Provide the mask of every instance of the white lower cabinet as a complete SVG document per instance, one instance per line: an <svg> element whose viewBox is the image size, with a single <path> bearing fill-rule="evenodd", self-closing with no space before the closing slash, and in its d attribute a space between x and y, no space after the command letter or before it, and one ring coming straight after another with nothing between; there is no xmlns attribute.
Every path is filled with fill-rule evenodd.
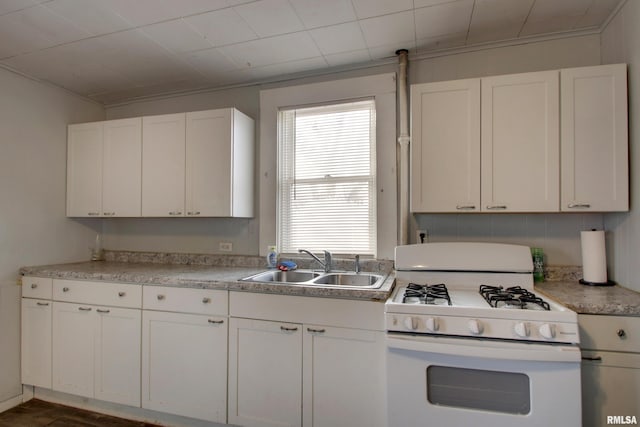
<svg viewBox="0 0 640 427"><path fill-rule="evenodd" d="M60 302L55 301L53 305L53 332L52 336L53 382L52 386L54 390L132 406L140 406L140 376L141 310L133 309Z"/></svg>
<svg viewBox="0 0 640 427"><path fill-rule="evenodd" d="M302 325L280 322L235 318L230 318L229 407L229 423L247 427L278 426L296 427L301 425L302 417Z"/></svg>
<svg viewBox="0 0 640 427"><path fill-rule="evenodd" d="M225 317L214 317L202 315L153 311L145 310L143 315L142 378L142 407L148 409L221 423L226 423L227 395L227 323Z"/></svg>
<svg viewBox="0 0 640 427"><path fill-rule="evenodd" d="M22 334L21 349L21 373L22 383L51 389L52 373L52 346L52 308L50 300L23 298L21 309Z"/></svg>

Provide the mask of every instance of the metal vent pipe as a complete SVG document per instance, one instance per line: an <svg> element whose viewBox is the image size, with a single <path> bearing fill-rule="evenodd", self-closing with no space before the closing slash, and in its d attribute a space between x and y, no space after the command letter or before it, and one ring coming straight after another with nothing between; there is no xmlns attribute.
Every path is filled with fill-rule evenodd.
<svg viewBox="0 0 640 427"><path fill-rule="evenodd" d="M408 242L409 206L408 200L409 194L409 145L410 141L409 130L408 101L407 71L408 59L408 50L404 49L400 49L395 52L398 57L399 62L398 83L397 99L398 105L399 136L397 140L398 146L397 170L398 176L398 245L406 245Z"/></svg>

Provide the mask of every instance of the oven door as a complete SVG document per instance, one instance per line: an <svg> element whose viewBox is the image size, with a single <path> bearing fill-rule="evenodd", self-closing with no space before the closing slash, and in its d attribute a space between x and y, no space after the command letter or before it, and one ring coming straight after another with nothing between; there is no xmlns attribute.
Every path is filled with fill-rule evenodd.
<svg viewBox="0 0 640 427"><path fill-rule="evenodd" d="M576 346L535 344L517 342L397 334L389 333L387 337L387 363L389 427L458 426L482 426L501 427L552 426L581 427L580 351Z"/></svg>

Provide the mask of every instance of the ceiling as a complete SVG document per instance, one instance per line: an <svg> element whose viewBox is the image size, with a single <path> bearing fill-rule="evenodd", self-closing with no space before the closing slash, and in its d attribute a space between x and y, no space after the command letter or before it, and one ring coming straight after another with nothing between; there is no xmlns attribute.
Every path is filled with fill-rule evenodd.
<svg viewBox="0 0 640 427"><path fill-rule="evenodd" d="M147 96L279 79L283 76L307 75L375 63L394 56L395 49L406 48L414 58L439 51L499 41L515 41L543 35L599 29L622 0L83 0L0 0L0 66L46 81L102 103L111 104Z"/></svg>

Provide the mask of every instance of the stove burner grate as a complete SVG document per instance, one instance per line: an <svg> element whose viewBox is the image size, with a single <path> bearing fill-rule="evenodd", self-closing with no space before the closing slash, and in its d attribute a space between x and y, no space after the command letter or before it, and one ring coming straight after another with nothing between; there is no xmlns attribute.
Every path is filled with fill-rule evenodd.
<svg viewBox="0 0 640 427"><path fill-rule="evenodd" d="M491 307L516 308L525 309L530 308L528 304L531 304L545 310L549 311L550 307L548 303L533 293L519 286L504 288L500 286L480 285L479 292Z"/></svg>
<svg viewBox="0 0 640 427"><path fill-rule="evenodd" d="M438 300L445 302L450 306L452 305L448 291L445 284L422 285L413 283L409 283L406 288L403 298L403 303L413 303L428 304L432 305L436 304Z"/></svg>

